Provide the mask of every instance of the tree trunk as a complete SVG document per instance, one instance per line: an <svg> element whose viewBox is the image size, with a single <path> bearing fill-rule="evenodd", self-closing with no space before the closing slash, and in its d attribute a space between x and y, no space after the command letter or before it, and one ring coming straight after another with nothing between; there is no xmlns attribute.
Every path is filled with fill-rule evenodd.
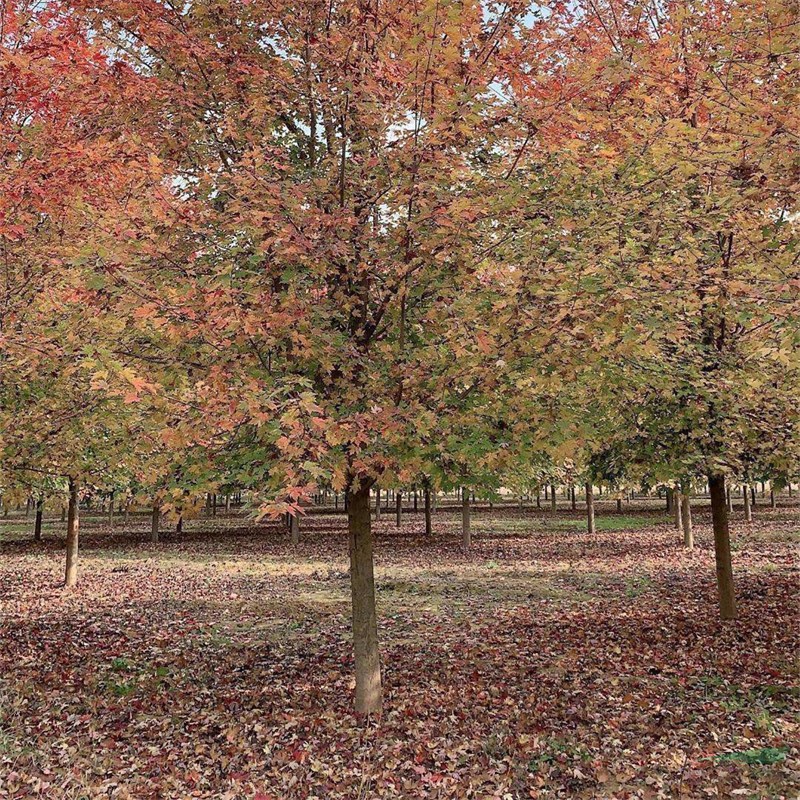
<svg viewBox="0 0 800 800"><path fill-rule="evenodd" d="M151 542L156 543L159 541L159 528L161 512L159 504L154 504L152 509L151 522Z"/></svg>
<svg viewBox="0 0 800 800"><path fill-rule="evenodd" d="M181 514L178 518L176 525L176 534L182 534L183 530L183 515Z"/></svg>
<svg viewBox="0 0 800 800"><path fill-rule="evenodd" d="M684 486L681 495L682 515L682 523L684 542L684 546L689 550L693 550L693 534L691 510L690 500L688 490L688 486Z"/></svg>
<svg viewBox="0 0 800 800"><path fill-rule="evenodd" d="M231 501L230 495L229 493L225 495L225 509L226 513L230 511L230 507Z"/></svg>
<svg viewBox="0 0 800 800"><path fill-rule="evenodd" d="M217 494L213 492L212 497L212 516L216 517L217 515L218 504L217 501Z"/></svg>
<svg viewBox="0 0 800 800"><path fill-rule="evenodd" d="M402 491L398 490L395 496L395 501L396 527L400 528L402 523Z"/></svg>
<svg viewBox="0 0 800 800"><path fill-rule="evenodd" d="M616 503L616 509L618 513L622 513L622 502L621 498L617 498Z"/></svg>
<svg viewBox="0 0 800 800"><path fill-rule="evenodd" d="M682 531L682 496L680 491L674 489L673 496L674 519L677 530Z"/></svg>
<svg viewBox="0 0 800 800"><path fill-rule="evenodd" d="M746 483L743 487L744 513L746 523L752 521L751 495L749 487Z"/></svg>
<svg viewBox="0 0 800 800"><path fill-rule="evenodd" d="M554 484L551 484L550 491L550 497L551 511L556 513L557 505L556 488Z"/></svg>
<svg viewBox="0 0 800 800"><path fill-rule="evenodd" d="M469 491L466 487L462 487L462 543L465 548L469 548L471 544L470 503L470 496Z"/></svg>
<svg viewBox="0 0 800 800"><path fill-rule="evenodd" d="M376 521L379 521L381 517L381 491L379 487L376 487L375 504L375 517Z"/></svg>
<svg viewBox="0 0 800 800"><path fill-rule="evenodd" d="M776 507L776 497L774 489L770 488L770 504L771 508L775 509Z"/></svg>
<svg viewBox="0 0 800 800"><path fill-rule="evenodd" d="M61 521L62 523L66 522L66 518L67 508L62 502L61 509Z"/></svg>
<svg viewBox="0 0 800 800"><path fill-rule="evenodd" d="M299 518L298 514L292 514L290 518L290 525L291 543L295 545L299 544L300 535Z"/></svg>
<svg viewBox="0 0 800 800"><path fill-rule="evenodd" d="M418 510L418 492L416 486L413 491L413 509L416 513Z"/></svg>
<svg viewBox="0 0 800 800"><path fill-rule="evenodd" d="M77 581L77 570L79 523L78 488L74 479L69 477L69 498L67 528L65 587L73 587Z"/></svg>
<svg viewBox="0 0 800 800"><path fill-rule="evenodd" d="M427 483L423 489L424 501L425 537L432 537L432 520L431 494L430 487Z"/></svg>
<svg viewBox="0 0 800 800"><path fill-rule="evenodd" d="M731 489L728 484L726 487L726 492L727 508L729 513L733 513L733 499Z"/></svg>
<svg viewBox="0 0 800 800"><path fill-rule="evenodd" d="M587 513L587 530L590 535L595 535L595 519L593 497L593 488L591 483L587 482L585 486Z"/></svg>
<svg viewBox="0 0 800 800"><path fill-rule="evenodd" d="M377 713L381 707L382 694L380 660L378 645L370 508L370 493L368 485L361 484L350 490L348 517L350 563L356 689L355 694L355 710L357 714L366 715Z"/></svg>
<svg viewBox="0 0 800 800"><path fill-rule="evenodd" d="M576 490L574 485L572 485L570 491L571 508L574 512L577 508L576 497Z"/></svg>
<svg viewBox="0 0 800 800"><path fill-rule="evenodd" d="M714 537L716 568L720 613L722 619L736 619L736 608L733 579L727 509L725 494L725 479L723 474L709 475L709 491L711 498L712 517Z"/></svg>
<svg viewBox="0 0 800 800"><path fill-rule="evenodd" d="M42 539L43 504L43 499L40 495L36 502L36 509L34 531L34 540L39 543Z"/></svg>
<svg viewBox="0 0 800 800"><path fill-rule="evenodd" d="M673 512L673 500L674 500L672 487L667 487L665 492L666 496L666 510L668 514Z"/></svg>

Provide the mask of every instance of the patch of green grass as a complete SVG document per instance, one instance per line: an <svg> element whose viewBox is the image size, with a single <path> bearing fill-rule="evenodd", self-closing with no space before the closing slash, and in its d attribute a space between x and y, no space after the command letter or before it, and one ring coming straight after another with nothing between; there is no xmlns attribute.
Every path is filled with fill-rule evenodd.
<svg viewBox="0 0 800 800"><path fill-rule="evenodd" d="M118 697L126 697L132 694L136 688L136 684L131 681L126 682L112 683L109 684L109 688L114 695Z"/></svg>
<svg viewBox="0 0 800 800"><path fill-rule="evenodd" d="M595 526L597 531L611 531L632 530L655 526L670 520L666 517L630 516L626 515L608 516L601 515L595 517ZM560 530L586 530L586 519L556 519L548 522L548 527Z"/></svg>
<svg viewBox="0 0 800 800"><path fill-rule="evenodd" d="M528 763L528 772L533 773L539 772L544 767L561 759L576 760L587 763L591 758L591 753L584 747L580 745L575 745L569 741L553 737L549 737L545 740L542 752L532 757Z"/></svg>
<svg viewBox="0 0 800 800"><path fill-rule="evenodd" d="M716 758L717 763L732 762L737 762L752 765L772 765L780 762L784 760L788 751L787 747L779 748L767 748L753 749L745 751L735 751L719 754Z"/></svg>
<svg viewBox="0 0 800 800"><path fill-rule="evenodd" d="M640 575L636 576L631 576L626 579L626 587L625 592L627 597L632 598L638 597L652 588L653 582L649 576L645 575Z"/></svg>

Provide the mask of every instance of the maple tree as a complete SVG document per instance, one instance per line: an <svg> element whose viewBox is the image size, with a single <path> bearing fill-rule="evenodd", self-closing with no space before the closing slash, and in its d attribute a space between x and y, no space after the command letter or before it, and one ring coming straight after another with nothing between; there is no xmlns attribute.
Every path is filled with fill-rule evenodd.
<svg viewBox="0 0 800 800"><path fill-rule="evenodd" d="M799 321L796 3L783 0L657 3L614 0L552 4L350 0L325 3L140 0L55 1L3 4L0 235L4 275L0 337L0 438L4 489L42 492L41 476L70 497L68 584L75 582L78 494L83 483L147 503L155 541L163 511L181 527L211 492L240 490L259 516L289 515L292 542L299 543L299 518L321 490L344 491L347 507L357 712L375 714L382 700L372 548L371 491L423 487L426 535L433 535L431 503L439 489L461 489L462 549L472 549L471 492L548 490L553 513L556 483L584 495L588 533L596 535L594 483L620 494L631 485L667 486L689 548L692 543L690 483L709 481L722 617L735 617L725 481L749 485L757 479L784 481L798 472Z"/></svg>

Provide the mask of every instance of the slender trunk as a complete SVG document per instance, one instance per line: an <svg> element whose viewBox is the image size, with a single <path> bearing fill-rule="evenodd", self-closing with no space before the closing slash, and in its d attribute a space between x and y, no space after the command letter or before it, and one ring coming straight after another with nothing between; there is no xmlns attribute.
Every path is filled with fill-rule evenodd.
<svg viewBox="0 0 800 800"><path fill-rule="evenodd" d="M557 506L556 488L554 484L551 484L550 491L550 503L552 512L556 512Z"/></svg>
<svg viewBox="0 0 800 800"><path fill-rule="evenodd" d="M749 487L746 483L743 488L744 511L745 521L750 523L752 520L751 496L750 492Z"/></svg>
<svg viewBox="0 0 800 800"><path fill-rule="evenodd" d="M693 550L693 534L691 510L690 500L688 490L688 486L684 486L681 494L682 516L682 521L684 545L689 550Z"/></svg>
<svg viewBox="0 0 800 800"><path fill-rule="evenodd" d="M212 497L212 516L216 517L217 515L217 510L218 506L217 499L217 494L213 492Z"/></svg>
<svg viewBox="0 0 800 800"><path fill-rule="evenodd" d="M156 543L159 541L159 529L161 512L160 507L156 502L152 507L151 524L151 542Z"/></svg>
<svg viewBox="0 0 800 800"><path fill-rule="evenodd" d="M375 517L376 521L379 521L381 517L381 491L379 487L376 487L375 502Z"/></svg>
<svg viewBox="0 0 800 800"><path fill-rule="evenodd" d="M733 513L733 499L731 489L728 484L726 487L726 492L727 508L729 513Z"/></svg>
<svg viewBox="0 0 800 800"><path fill-rule="evenodd" d="M114 493L112 492L109 497L108 520L109 527L112 528L114 527Z"/></svg>
<svg viewBox="0 0 800 800"><path fill-rule="evenodd" d="M537 509L541 509L541 491L537 488L536 495L536 505ZM520 497L520 501L519 504L521 508L522 506L522 500Z"/></svg>
<svg viewBox="0 0 800 800"><path fill-rule="evenodd" d="M754 508L757 504L756 495L756 490L755 485L752 485L750 489L751 497L751 504Z"/></svg>
<svg viewBox="0 0 800 800"><path fill-rule="evenodd" d="M676 529L680 531L682 530L682 496L680 490L674 490L673 495L674 520Z"/></svg>
<svg viewBox="0 0 800 800"><path fill-rule="evenodd" d="M586 496L587 518L587 530L590 535L595 535L595 520L593 496L593 487L591 483L587 481L585 488Z"/></svg>
<svg viewBox="0 0 800 800"><path fill-rule="evenodd" d="M62 502L61 509L61 516L60 520L62 523L66 522L67 507Z"/></svg>
<svg viewBox="0 0 800 800"><path fill-rule="evenodd" d="M666 496L666 510L668 514L673 512L673 491L672 487L667 487L665 492Z"/></svg>
<svg viewBox="0 0 800 800"><path fill-rule="evenodd" d="M416 513L418 510L418 492L416 486L413 491L413 509Z"/></svg>
<svg viewBox="0 0 800 800"><path fill-rule="evenodd" d="M79 523L78 488L74 479L69 477L69 498L67 528L65 587L73 587L77 581L77 570Z"/></svg>
<svg viewBox="0 0 800 800"><path fill-rule="evenodd" d="M722 619L736 619L736 606L733 579L728 521L727 506L725 500L725 479L723 474L709 475L709 489L711 501L717 579L720 613Z"/></svg>
<svg viewBox="0 0 800 800"><path fill-rule="evenodd" d="M355 710L357 714L368 715L380 712L382 696L380 658L378 645L371 524L369 503L370 497L369 486L361 484L349 491L348 520L355 670L356 687L355 692Z"/></svg>
<svg viewBox="0 0 800 800"><path fill-rule="evenodd" d="M432 514L431 493L429 484L426 484L423 489L424 500L425 537L432 537Z"/></svg>
<svg viewBox="0 0 800 800"><path fill-rule="evenodd" d="M462 487L462 543L465 548L469 548L471 544L470 503L470 496L469 491L466 487Z"/></svg>
<svg viewBox="0 0 800 800"><path fill-rule="evenodd" d="M339 506L339 495L338 491L334 491L334 510L338 512Z"/></svg>
<svg viewBox="0 0 800 800"><path fill-rule="evenodd" d="M771 508L775 509L776 507L776 497L774 489L770 488L770 504Z"/></svg>
<svg viewBox="0 0 800 800"><path fill-rule="evenodd" d="M402 521L402 491L398 490L395 496L395 503L396 527L401 527Z"/></svg>
<svg viewBox="0 0 800 800"><path fill-rule="evenodd" d="M230 495L231 494L226 494L225 497L225 509L226 513L230 511L231 500Z"/></svg>
<svg viewBox="0 0 800 800"><path fill-rule="evenodd" d="M35 510L36 509L34 531L34 539L36 542L40 542L42 538L43 505L43 498L40 496L37 500Z"/></svg>
<svg viewBox="0 0 800 800"><path fill-rule="evenodd" d="M618 513L622 513L622 502L621 498L617 498L616 503L616 509Z"/></svg>
<svg viewBox="0 0 800 800"><path fill-rule="evenodd" d="M571 510L575 511L577 507L576 496L576 490L574 485L572 485L570 491Z"/></svg>
<svg viewBox="0 0 800 800"><path fill-rule="evenodd" d="M293 514L290 518L290 527L291 543L295 545L299 544L300 534L299 518L298 514Z"/></svg>
<svg viewBox="0 0 800 800"><path fill-rule="evenodd" d="M178 518L176 525L176 533L178 534L182 534L183 530L183 515L181 514Z"/></svg>

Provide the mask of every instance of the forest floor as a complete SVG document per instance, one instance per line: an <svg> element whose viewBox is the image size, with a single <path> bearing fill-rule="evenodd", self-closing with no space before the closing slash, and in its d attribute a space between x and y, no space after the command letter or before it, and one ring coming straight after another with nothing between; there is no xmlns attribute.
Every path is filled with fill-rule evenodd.
<svg viewBox="0 0 800 800"><path fill-rule="evenodd" d="M383 716L363 726L351 713L352 672L346 534L342 515L312 514L302 520L302 543L294 549L278 524L255 525L241 515L195 520L157 544L148 543L149 518L143 515L111 530L98 518L83 519L78 587L63 590L63 525L48 519L43 543L30 542L31 517L0 520L0 798L85 798L245 800L423 798L796 798L800 792L800 604L800 507L756 507L754 523L733 517L734 567L740 618L723 625L717 616L713 548L707 506L695 508L696 549L688 554L661 509L600 504L598 534L588 538L579 512L508 508L474 511L472 550L461 550L457 509L437 511L432 542L421 537L422 514L407 514L400 530L389 513L377 524L376 573L385 693Z"/></svg>

